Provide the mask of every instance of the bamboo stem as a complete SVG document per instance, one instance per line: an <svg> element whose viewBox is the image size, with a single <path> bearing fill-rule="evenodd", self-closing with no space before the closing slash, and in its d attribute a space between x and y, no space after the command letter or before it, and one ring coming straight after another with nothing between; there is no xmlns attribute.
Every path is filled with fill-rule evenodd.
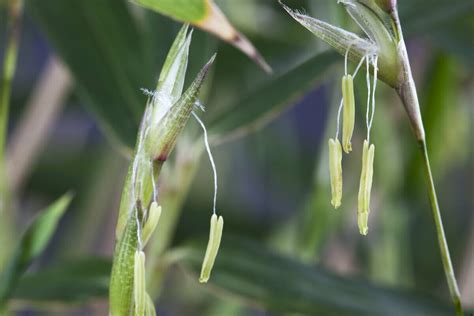
<svg viewBox="0 0 474 316"><path fill-rule="evenodd" d="M428 154L427 149L426 141L420 141L419 145L422 156L423 163L428 189L428 193L434 219L443 266L451 297L457 316L461 316L464 315L460 297L460 292L457 283L446 238L443 226L441 214L438 202Z"/></svg>
<svg viewBox="0 0 474 316"><path fill-rule="evenodd" d="M445 234L438 202L427 149L425 132L421 115L416 86L414 82L408 57L407 51L397 10L396 9L391 12L392 18L395 24L399 38L398 50L402 69L401 74L401 85L396 89L408 114L413 131L418 142L423 161L428 190L429 197L437 235L443 266L450 294L457 316L464 315L457 283Z"/></svg>

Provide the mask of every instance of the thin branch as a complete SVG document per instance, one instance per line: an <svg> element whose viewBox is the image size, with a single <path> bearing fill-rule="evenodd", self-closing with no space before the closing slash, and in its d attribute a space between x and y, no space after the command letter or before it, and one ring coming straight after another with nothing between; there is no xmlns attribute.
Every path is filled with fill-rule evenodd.
<svg viewBox="0 0 474 316"><path fill-rule="evenodd" d="M464 315L461 303L459 289L457 283L445 234L442 222L441 214L438 202L427 149L426 142L425 132L422 120L418 98L415 84L412 75L409 60L397 11L396 9L391 12L392 18L396 26L400 39L398 46L399 48L399 56L403 73L403 77L402 84L396 89L408 114L415 136L417 139L422 157L430 202L435 225L440 252L444 270L450 294L457 316Z"/></svg>
<svg viewBox="0 0 474 316"><path fill-rule="evenodd" d="M428 186L428 192L437 234L438 240L443 266L447 281L450 294L457 316L461 316L464 315L460 297L460 292L457 283L446 238L444 230L439 206L433 178L431 170L430 162L427 150L426 141L421 141L419 142L426 179Z"/></svg>

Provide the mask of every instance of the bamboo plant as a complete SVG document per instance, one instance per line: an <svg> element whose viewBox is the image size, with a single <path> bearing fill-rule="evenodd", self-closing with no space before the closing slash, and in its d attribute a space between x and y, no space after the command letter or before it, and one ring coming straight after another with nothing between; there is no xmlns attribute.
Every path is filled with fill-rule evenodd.
<svg viewBox="0 0 474 316"><path fill-rule="evenodd" d="M379 0L304 1L310 9L329 20L353 18L363 31L362 36L313 18L273 1L217 1L222 12L213 0L40 0L25 1L27 33L38 26L48 41L48 48L64 62L75 84L72 102L77 103L76 94L102 132L98 141L80 148L80 153L63 153L65 148L79 148L74 142L60 145L61 154L47 146L38 164L39 176L33 172L31 184L9 193L4 167L4 151L11 152L7 126L9 109L14 109L11 136L15 136L22 94L14 95L14 106L10 105L11 84L18 52L23 0L0 0L0 10L6 7L9 23L5 46L0 103L2 147L0 157L0 289L0 316L22 311L123 315L155 315L179 308L178 314L186 314L187 308L200 315L242 315L254 308L285 315L452 315L452 309L442 301L419 293L443 277L425 267L431 256L419 260L408 244L412 227L399 214L412 219L421 216L405 207L419 202L415 176L419 162L409 153L418 153L398 137L396 109L385 105L396 100L384 99L382 109L377 86L382 81L400 96L421 149L443 262L457 314L463 313L433 185L425 134L435 139L429 116L444 116L431 109L423 121L404 39L413 36L414 27L431 34L440 19L454 21L474 7L471 0L406 1L399 11L395 1ZM286 119L301 110L310 98L324 107L326 90L339 60L343 66L335 90L338 107L331 108L324 138L330 140L317 153L299 145L301 127L288 124ZM54 185L72 182L78 201L66 220L59 222L72 198L70 192L48 207L20 235L16 224L28 216L31 193L37 198L37 179L46 172L49 180L58 175ZM223 145L218 161L228 177L220 185L227 190L220 201L231 214L232 222L223 234L224 220L216 208L217 174L211 148ZM275 193L272 205L255 204L239 190L241 185L254 190L252 198L262 198L258 186L269 165L279 180L275 188L264 188L265 195ZM344 264L361 268L370 281L338 275L331 263L333 249L352 250L360 246L363 252L344 251ZM210 222L199 214L207 187L215 190ZM320 52L309 36L286 13L337 50ZM200 172L200 159L207 150L214 173L214 188ZM252 167L267 152L265 170L251 169L252 183L247 173L234 176L237 167ZM461 79L453 75L442 80L453 84L434 94L444 96L444 90L461 91ZM447 156L453 153L430 141L433 166L436 170L436 148ZM287 114L267 129L261 129L296 103L299 110ZM313 164L311 154L317 156L315 182L307 189ZM417 238L430 229L423 218L416 228ZM303 210L284 201L308 198ZM209 106L205 119L210 134L199 117L203 107L201 101ZM188 62L195 77L184 90ZM49 243L59 223L60 242ZM213 73L214 56L204 63L219 49L218 69ZM416 280L415 293L400 288ZM459 149L466 141L456 136L456 142L449 145ZM359 112L365 113L365 129L358 123ZM256 211L267 211L264 227ZM149 89L163 60L156 87ZM182 21L212 34L194 32ZM367 85L367 100L361 98L360 88ZM310 124L321 133L324 121ZM258 131L257 141L242 138ZM194 127L203 127L203 134L197 139ZM355 209L348 222L344 215L347 209ZM425 253L432 253L429 246L419 239ZM354 173L359 189L350 189ZM250 59L228 47L228 43L246 54ZM349 154L356 159L356 167L350 167ZM422 273L410 274L422 262ZM108 257L95 257L98 248ZM403 162L409 159L410 167L403 171ZM353 190L357 203L349 202ZM74 163L62 163L71 155ZM83 160L82 152L94 154ZM439 268L430 260L428 268ZM344 7L349 15L339 15ZM381 166L386 159L392 166Z"/></svg>

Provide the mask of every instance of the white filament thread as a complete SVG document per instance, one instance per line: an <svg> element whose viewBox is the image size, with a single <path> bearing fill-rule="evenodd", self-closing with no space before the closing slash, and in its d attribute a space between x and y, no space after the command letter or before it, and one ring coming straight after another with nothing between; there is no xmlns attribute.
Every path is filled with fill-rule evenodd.
<svg viewBox="0 0 474 316"><path fill-rule="evenodd" d="M372 97L372 110L370 122L370 127L372 127L375 111L375 95L377 83L378 65L378 57L376 54L373 61L374 74L373 77Z"/></svg>
<svg viewBox="0 0 474 316"><path fill-rule="evenodd" d="M208 140L208 137L206 128L204 124L193 110L192 113L195 118L203 129L205 146L206 148L213 171L214 181L214 186L213 207L213 214L216 214L216 209L217 191L218 187L217 178L217 173L215 164L210 148Z"/></svg>
<svg viewBox="0 0 474 316"><path fill-rule="evenodd" d="M370 144L370 132L372 127L375 111L375 94L377 82L377 74L378 70L377 66L378 60L378 55L374 55L370 59L367 56L366 63L367 70L366 77L367 85L368 89L367 96L367 109L366 113L367 131L367 140ZM371 91L370 78L370 61L374 69L373 78L372 89Z"/></svg>
<svg viewBox="0 0 474 316"><path fill-rule="evenodd" d="M359 62L352 76L354 77L352 78L355 78L363 62L366 57L367 56L362 56L362 57Z"/></svg>
<svg viewBox="0 0 474 316"><path fill-rule="evenodd" d="M370 100L371 92L370 94L371 89L370 82L370 71L369 56L367 56L366 59L366 73L367 93L367 104L366 117L367 135L367 139L369 143L370 141L370 129L369 118L370 104Z"/></svg>

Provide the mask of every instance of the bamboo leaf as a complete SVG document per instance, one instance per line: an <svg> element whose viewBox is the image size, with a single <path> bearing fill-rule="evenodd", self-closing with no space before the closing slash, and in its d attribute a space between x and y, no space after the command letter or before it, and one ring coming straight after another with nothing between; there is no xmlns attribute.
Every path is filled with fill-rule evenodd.
<svg viewBox="0 0 474 316"><path fill-rule="evenodd" d="M210 132L214 144L233 139L247 134L264 126L304 95L315 87L316 83L323 79L324 75L339 58L334 52L326 52L315 56L302 63L289 71L270 81L265 85L254 93L244 98L225 112L210 124Z"/></svg>
<svg viewBox="0 0 474 316"><path fill-rule="evenodd" d="M148 25L149 20L143 20L143 29L139 29L123 0L32 0L26 2L26 10L38 22L56 51L66 63L73 74L85 104L100 122L102 127L112 139L132 149L146 99L139 89L143 87L149 87L154 80L157 68L157 55L165 55L168 47L161 42L172 38L166 34L173 28L160 24ZM448 24L461 18L465 20L473 10L472 0L461 0L454 3L449 0L429 0L428 5L425 1L417 0L409 3L399 1L401 19L408 36L426 32L429 28ZM258 111L256 106L250 107L242 107L241 112L234 108L230 113L242 117L243 127L240 131L243 135L258 127L248 123L257 122L266 123L276 116L294 98L283 98L282 102L272 103L278 109L273 112L267 101L262 103L266 110ZM461 36L463 29L457 29L455 37L444 33L444 40L439 43L449 43L449 48L460 50L466 48L463 54L469 56L468 36ZM238 128L238 117L227 118L223 115L213 122L223 133L227 134ZM295 87L295 94L301 96L304 92ZM250 116L261 114L263 118ZM176 4L180 1L190 0L173 0ZM295 80L296 75L287 82ZM312 88L307 86L305 92ZM184 8L175 4L176 8ZM220 62L226 62L223 57ZM252 112L245 115L245 111Z"/></svg>
<svg viewBox="0 0 474 316"><path fill-rule="evenodd" d="M125 1L109 0L71 0L67 1L57 0L33 0L26 3L26 10L37 20L53 46L70 69L74 76L76 83L88 109L98 118L107 134L132 149L146 99L140 88L149 86L154 80L156 69L153 69L152 54L146 51L146 44L127 7Z"/></svg>
<svg viewBox="0 0 474 316"><path fill-rule="evenodd" d="M6 265L0 275L0 306L8 299L18 280L26 270L34 259L35 259L44 251L56 229L59 220L69 205L72 198L71 194L67 193L45 209L40 214L32 223L28 228L21 239L18 246L10 260Z"/></svg>
<svg viewBox="0 0 474 316"><path fill-rule="evenodd" d="M110 273L111 269L111 260L103 258L92 258L79 258L65 262L59 263L34 273L26 274L20 279L17 288L12 294L12 298L31 302L47 302L51 303L58 302L83 302L90 299L103 298L107 297Z"/></svg>
<svg viewBox="0 0 474 316"><path fill-rule="evenodd" d="M218 7L213 0L132 0L137 4L144 7L168 16L177 20L190 23L206 31L214 34L223 40L228 42L238 48L253 60L267 72L271 73L271 69L261 55L247 38L233 27Z"/></svg>
<svg viewBox="0 0 474 316"><path fill-rule="evenodd" d="M312 267L266 250L264 246L226 235L222 242L220 253L213 271L213 278L210 282L210 288L215 294L224 296L227 294L248 304L255 305L279 313L304 315L451 315L453 310L432 298L415 293L384 288L374 286L366 282L339 277L319 267ZM184 260L185 265L197 275L202 257L201 251L190 250Z"/></svg>
<svg viewBox="0 0 474 316"><path fill-rule="evenodd" d="M214 293L228 298L227 294L247 305L258 306L279 313L292 313L301 315L451 315L451 308L434 299L414 292L395 290L375 286L363 281L339 277L319 267L309 266L270 251L263 246L252 242L225 235L222 242L220 253L213 271L213 277L208 285L198 285L207 288ZM35 302L47 303L68 302L83 302L87 300L106 297L111 261L101 258L79 258L72 261L65 262L35 273L25 275L20 281L17 289L12 298ZM203 246L177 250L183 257L181 264L195 275L199 275ZM191 277L196 281L198 277Z"/></svg>
<svg viewBox="0 0 474 316"><path fill-rule="evenodd" d="M469 0L459 0L455 1L447 0L418 0L409 2L403 1L398 1L399 11L404 29L404 33L410 36L428 32L434 34L433 30L437 30L448 25L459 21L460 20L469 20L474 12L474 2Z"/></svg>

